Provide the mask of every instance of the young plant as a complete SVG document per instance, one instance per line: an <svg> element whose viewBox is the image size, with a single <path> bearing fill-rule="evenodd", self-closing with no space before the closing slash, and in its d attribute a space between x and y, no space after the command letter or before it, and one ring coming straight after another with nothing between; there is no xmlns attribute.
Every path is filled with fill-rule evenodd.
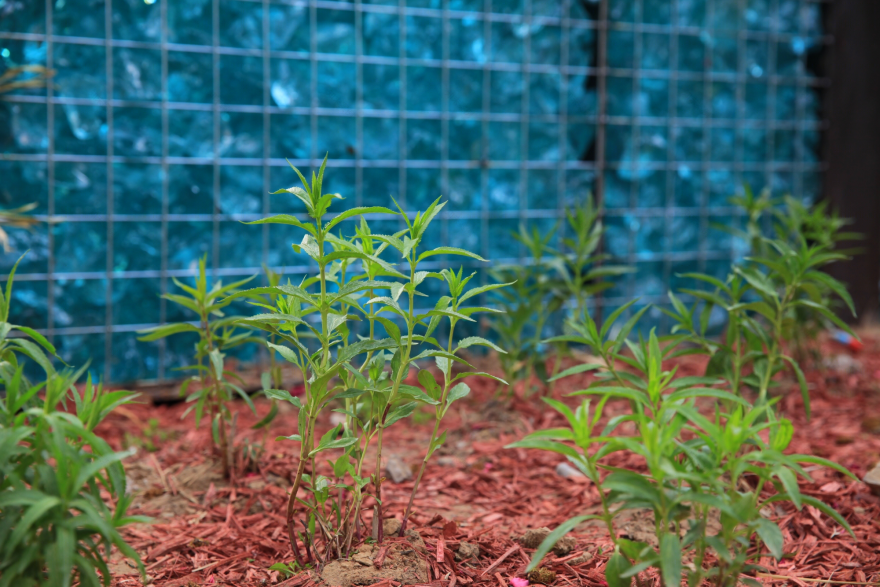
<svg viewBox="0 0 880 587"><path fill-rule="evenodd" d="M554 258L550 265L555 269L556 278L553 285L554 294L562 306L568 309L568 317L576 317L587 311L587 303L590 298L612 287L613 283L605 279L632 272L633 268L627 266L605 264L611 257L600 252L604 230L602 219L602 210L595 205L592 195L588 195L585 204L572 210L566 208L567 232L568 236L562 239L562 246L557 250L550 251ZM561 341L554 344L556 349L551 378L557 374L563 358L569 354L567 342Z"/></svg>
<svg viewBox="0 0 880 587"><path fill-rule="evenodd" d="M670 291L673 311L663 310L676 322L672 332L683 332L702 351L710 355L706 375L724 377L730 391L739 395L745 385L756 393L759 405L767 402L777 374L789 368L797 376L808 417L810 413L809 394L805 378L797 361L786 351L786 343L805 336L806 325L819 321L833 324L855 336L847 325L840 320L830 307L831 295L841 299L855 315L852 301L844 285L821 270L830 263L847 258L846 253L833 250L839 236L807 237L814 232L794 228L809 225L797 211L802 210L789 201L787 220L776 223L776 238L760 236L756 227L765 204L748 199L744 200L750 221L745 235L750 238L755 255L733 266L732 272L725 281L703 274L684 274L706 284L715 290L684 289L680 292L697 300L689 307ZM709 316L716 307L727 314L726 332L720 341L713 340L708 334ZM843 224L833 221L838 228Z"/></svg>
<svg viewBox="0 0 880 587"><path fill-rule="evenodd" d="M268 343L269 347L302 371L305 393L302 399L282 390L267 390L269 397L291 403L298 411L298 432L286 438L300 442L300 455L286 514L288 535L298 566L345 556L361 535L360 515L367 486L372 482L375 504L372 533L375 540L383 541L382 522L381 465L384 430L410 415L419 404L440 405L442 400L407 382L409 373L415 362L436 357L468 364L432 337L442 318L466 319L479 308L451 310L452 298L441 299L433 310L422 311L417 308L418 287L429 277L448 279L419 269L420 263L435 255L462 255L482 260L470 252L448 247L418 251L429 225L444 206L438 200L413 219L383 207L352 208L327 221L328 208L340 195L322 193L326 160L310 182L294 168L303 185L276 192L290 193L305 205L310 222L291 215L279 215L254 222L293 225L306 233L295 249L311 257L317 272L297 285L288 284L250 290L231 296L277 294L273 311L243 320L245 324L269 332L282 344ZM408 228L392 235L373 234L362 215L377 213L402 217ZM315 425L323 412L335 404L347 419L318 439ZM343 453L329 463L333 478L319 474L317 458L334 449ZM381 258L381 254L395 249L408 266L406 274ZM332 230L359 216L360 223L352 237L336 236ZM375 441L376 459L372 475L366 469L367 449ZM307 514L299 534L296 524L296 503L305 506ZM355 322L366 321L366 333L355 337ZM296 496L301 489L310 497L301 500ZM302 541L305 552L300 551L298 536ZM446 408L451 400L446 392Z"/></svg>
<svg viewBox="0 0 880 587"><path fill-rule="evenodd" d="M597 378L585 389L570 395L596 395L602 398L592 419L587 401L575 412L560 403L551 404L566 416L571 428L539 431L512 446L551 450L564 455L599 486L603 512L602 516L580 516L568 521L542 543L531 563L533 568L563 534L585 519L597 517L605 521L616 547L606 567L606 579L610 587L628 586L633 576L650 567L658 568L665 587L678 587L684 578L693 587L708 579L720 587L734 587L741 581L760 584L742 575L760 569L751 562L759 555L761 542L777 560L782 556L783 536L777 525L759 513L767 504L788 500L799 510L805 503L823 511L851 532L845 520L822 501L800 493L796 477L811 479L800 463L831 467L851 477L850 472L831 462L811 455L784 455L794 431L790 421L776 419L771 402L755 407L733 393L712 387L719 380L709 377L677 377L675 369L665 371L663 361L674 355L682 337L671 338L663 347L653 330L648 340L637 344L625 340L635 321L631 319L612 340L609 336L612 324L631 303L614 313L600 330L588 316L571 327L576 334L566 340L587 345L601 358L601 363L580 365L561 373L560 377L595 370ZM623 511L647 509L653 512L656 546L615 536L613 519ZM628 450L645 458L645 473L610 467L604 480L597 472L598 461L619 450ZM592 436L605 404L614 398L628 401L631 413L611 418L598 436ZM708 418L698 408L697 399L703 402L720 400L734 408L726 410L717 405ZM720 519L720 530L713 534L708 521ZM635 433L623 435L623 423ZM769 431L768 442L760 434ZM577 451L565 442L574 441ZM621 352L625 343L630 353Z"/></svg>
<svg viewBox="0 0 880 587"><path fill-rule="evenodd" d="M499 354L499 360L511 395L516 382L527 381L534 375L542 382L547 380L546 363L541 343L547 323L561 305L559 297L551 295L552 289L551 272L547 255L549 244L555 235L556 227L542 234L535 226L530 233L523 224L517 233L510 233L514 238L526 247L529 253L529 263L506 265L490 269L489 273L495 284L510 284L495 291L491 301L503 311L492 314L490 324L501 347L508 349L507 353Z"/></svg>
<svg viewBox="0 0 880 587"><path fill-rule="evenodd" d="M0 290L0 375L11 377L21 364L21 358L29 358L42 368L47 376L51 375L55 370L50 359L46 354L53 356L57 355L53 345L43 336L34 329L24 326L13 324L9 322L15 273L19 264L24 257L23 254L13 266L7 279L5 291Z"/></svg>
<svg viewBox="0 0 880 587"><path fill-rule="evenodd" d="M152 341L181 333L195 333L200 337L195 345L195 365L184 366L181 370L195 370L196 374L184 381L179 393L194 404L185 412L184 418L191 410L195 411L196 427L200 424L201 419L206 413L210 420L214 444L219 450L224 477L234 478L234 456L232 443L235 433L235 419L228 405L236 394L256 413L250 396L235 382L240 383L240 378L234 373L225 369L225 352L234 347L254 340L249 332L241 330L238 324L239 316L226 316L223 311L231 302L230 295L253 278L246 279L224 286L219 279L209 288L206 273L206 258L199 259L198 272L193 287L186 285L174 278L174 283L188 295L166 293L162 297L198 315L198 324L186 322L163 325L140 331L142 341ZM197 389L188 395L189 387L194 384Z"/></svg>
<svg viewBox="0 0 880 587"><path fill-rule="evenodd" d="M147 520L125 515L132 498L126 492L126 480L121 461L134 452L114 453L106 442L94 433L95 427L116 407L129 402L137 395L127 391L107 392L88 380L81 394L74 384L84 371L47 372L46 382L32 385L23 377L23 365L8 365L0 372L6 395L0 404L0 537L0 587L24 587L42 585L61 587L73 584L110 586L111 576L107 562L114 547L136 563L144 579L144 568L137 553L124 541L117 529L129 523ZM105 504L105 491L115 503ZM72 413L65 408L72 401Z"/></svg>
<svg viewBox="0 0 880 587"><path fill-rule="evenodd" d="M609 257L599 251L605 229L601 220L602 212L595 204L592 196L587 196L584 206L566 209L566 234L559 248L552 248L551 243L557 232L556 227L542 235L535 227L530 234L523 227L513 236L529 250L532 262L526 266L503 267L493 272L496 282L513 282L513 287L496 295L496 304L505 311L493 318L492 325L504 347L512 351L500 360L506 379L512 382L525 379L534 373L543 381L548 381L552 392L552 378L558 371L564 357L568 355L568 342L555 342L554 362L548 378L542 342L545 328L553 314L562 308L571 317L585 311L588 299L614 285L606 279L633 271L631 267L605 264Z"/></svg>
<svg viewBox="0 0 880 587"><path fill-rule="evenodd" d="M427 369L419 371L418 380L429 397L437 402L434 406L435 414L435 423L425 456L420 466L401 525L400 536L404 534L418 488L428 462L433 453L445 442L447 430L440 433L440 424L454 401L466 397L470 392L470 387L462 380L469 376L482 376L494 379L504 385L505 381L486 373L478 372L466 372L452 374L452 357L458 356L461 351L476 345L492 348L502 356L506 353L502 348L483 338L474 336L464 338L455 343L455 326L462 320L469 321L474 313L490 311L486 308L462 305L468 300L483 293L503 288L511 284L493 284L466 290L467 283L473 278L474 274L464 277L462 268L457 273L447 268L430 277L442 278L448 286L449 295L442 297L435 307L435 311L444 311L449 324L448 341L446 349L447 356L435 356L435 361L443 379L443 385L439 384L433 374Z"/></svg>

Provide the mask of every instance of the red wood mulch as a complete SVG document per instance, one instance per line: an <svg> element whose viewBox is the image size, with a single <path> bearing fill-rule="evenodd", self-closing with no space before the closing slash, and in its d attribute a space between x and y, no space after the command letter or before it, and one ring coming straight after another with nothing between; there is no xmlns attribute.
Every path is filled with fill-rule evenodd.
<svg viewBox="0 0 880 587"><path fill-rule="evenodd" d="M143 556L152 584L161 587L212 585L309 587L317 582L314 571L288 579L267 568L275 563L293 561L283 526L289 481L296 466L296 444L271 440L278 435L295 433L295 416L284 409L273 425L259 472L246 475L233 488L209 473L209 427L194 430L192 415L181 421L184 404L168 406L132 405L109 418L100 431L118 447L126 435L142 436L152 417L158 451L151 453L142 448L129 462L132 488L140 494L132 513L153 516L156 523L124 529L124 535ZM450 430L445 448L434 455L417 496L412 524L427 542L430 578L435 586L480 585L507 587L512 577L521 576L532 554L515 540L528 528L554 527L574 514L596 511L598 490L585 480L569 480L556 473L561 456L533 450L507 450L502 447L534 429L564 425L560 417L536 398L493 401L494 386L482 380L470 382L475 392L449 412L445 426ZM761 559L771 574L759 577L764 584L813 585L817 583L880 584L880 497L872 495L865 484L848 480L835 472L813 467L813 483L801 483L801 490L834 506L853 526L855 540L828 517L807 506L799 512L787 504L771 512L783 529L787 556L781 561ZM839 462L861 478L880 458L880 344L868 337L863 351L855 356L862 368L854 372L808 369L814 417L807 422L794 385L781 405L786 416L794 420L796 431L791 451L820 455ZM567 556L549 556L544 566L558 573L555 585L605 586L604 567L610 542L603 528L591 526L576 534L578 546ZM426 421L416 424L398 424L386 432L386 455L395 455L410 465L418 464L432 424ZM384 486L385 514L401 518L413 481L396 484L389 480ZM456 563L453 554L462 540L480 547L479 565ZM114 562L114 586L140 585L140 580L124 562ZM236 439L260 440L262 434L245 428L256 420L242 404L239 410L241 432ZM825 357L850 354L834 342L822 345ZM612 464L639 468L637 458L620 454ZM561 394L579 388L585 381L566 381L556 391ZM693 362L682 364L681 373L699 373L699 365ZM654 576L644 573L639 585L659 585ZM257 402L260 415L267 413L268 402ZM328 413L322 427L330 428ZM363 516L369 524L371 508Z"/></svg>

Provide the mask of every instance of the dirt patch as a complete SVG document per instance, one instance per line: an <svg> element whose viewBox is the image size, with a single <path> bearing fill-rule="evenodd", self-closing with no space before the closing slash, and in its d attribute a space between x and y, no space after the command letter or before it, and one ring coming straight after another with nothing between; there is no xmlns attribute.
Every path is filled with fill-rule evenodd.
<svg viewBox="0 0 880 587"><path fill-rule="evenodd" d="M320 576L323 582L330 587L346 587L370 585L388 579L407 585L423 584L429 581L427 564L423 557L427 552L423 541L416 532L408 531L405 539L386 542L382 547L372 544L363 545L347 560L332 561L322 571Z"/></svg>

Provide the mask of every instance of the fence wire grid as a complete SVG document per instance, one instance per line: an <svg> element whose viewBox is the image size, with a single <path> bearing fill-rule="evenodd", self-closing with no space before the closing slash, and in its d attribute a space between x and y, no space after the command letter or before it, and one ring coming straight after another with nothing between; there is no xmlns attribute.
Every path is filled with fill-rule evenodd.
<svg viewBox="0 0 880 587"><path fill-rule="evenodd" d="M190 319L158 296L174 288L171 278L192 276L197 258L206 253L214 279L255 275L264 263L296 280L311 267L289 247L296 238L285 226L244 226L240 222L294 209L290 200L268 193L296 183L285 159L300 168L314 167L329 154L326 189L343 193L350 205L388 205L393 194L407 211L423 209L440 194L449 200L430 242L468 248L495 262L516 262L522 254L507 235L523 222L548 229L590 192L604 205L605 251L638 268L596 302L611 308L632 297L662 305L681 272L698 270L721 274L741 251L729 236L711 228L712 223L735 225L742 220L726 201L743 183L811 200L819 194L823 169L817 147L823 127L819 98L829 81L816 74L816 63L831 42L821 28L821 0L287 0L33 0L0 0L0 71L22 64L41 64L58 72L48 89L17 91L0 99L0 206L39 202L38 218L56 221L12 234L15 252L2 256L4 270L27 248L16 282L14 320L48 333L67 362L79 365L91 357L93 371L112 381L169 378L189 353L191 341L137 342L135 331L160 323Z"/></svg>

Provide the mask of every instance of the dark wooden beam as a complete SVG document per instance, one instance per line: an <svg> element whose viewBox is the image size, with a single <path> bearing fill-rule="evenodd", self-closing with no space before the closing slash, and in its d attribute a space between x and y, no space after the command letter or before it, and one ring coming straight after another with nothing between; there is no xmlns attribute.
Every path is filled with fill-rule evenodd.
<svg viewBox="0 0 880 587"><path fill-rule="evenodd" d="M831 269L834 275L847 284L858 311L858 322L876 320L880 306L880 199L880 0L835 0L827 5L826 26L834 41L828 52L826 62L832 83L824 99L824 112L830 124L823 141L824 160L829 164L824 185L824 195L841 215L852 220L851 229L862 234L865 239L860 243L863 251L850 261L837 264Z"/></svg>

